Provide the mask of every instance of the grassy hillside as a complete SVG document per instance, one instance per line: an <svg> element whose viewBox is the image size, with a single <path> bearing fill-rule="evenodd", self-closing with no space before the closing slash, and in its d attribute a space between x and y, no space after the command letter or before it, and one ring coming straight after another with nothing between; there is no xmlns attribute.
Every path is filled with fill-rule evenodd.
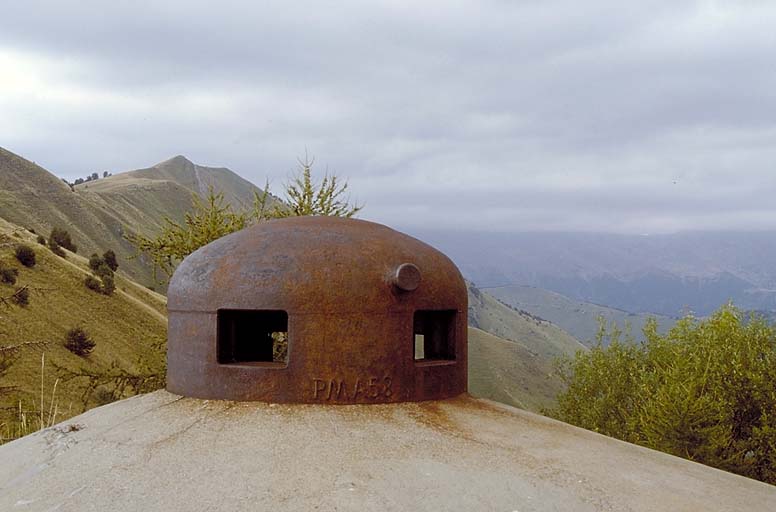
<svg viewBox="0 0 776 512"><path fill-rule="evenodd" d="M553 373L553 363L557 357L571 355L586 348L574 338L554 324L511 309L493 297L469 285L469 379L470 391L473 395L488 398L519 407L535 411L552 404L557 393L562 387L562 383Z"/></svg>
<svg viewBox="0 0 776 512"><path fill-rule="evenodd" d="M185 213L191 209L192 194L196 193L204 196L210 187L223 193L225 201L238 210L252 208L254 192L261 194L261 190L228 169L199 166L180 155L152 167L126 172L75 186L76 193L108 211L130 230L146 234L158 232L162 227L164 218L168 217L176 221L182 221Z"/></svg>
<svg viewBox="0 0 776 512"><path fill-rule="evenodd" d="M145 285L153 285L151 265L144 258L130 259L136 250L123 236L129 231L151 235L161 230L165 216L180 221L191 208L192 194L206 192L209 185L223 192L226 200L239 207L252 204L253 192L261 190L228 169L198 166L179 156L149 168L119 174L76 186L73 190L60 179L41 167L0 147L0 216L14 223L34 230L47 236L53 227L58 226L68 230L82 255L113 249L123 262L123 269L136 281Z"/></svg>
<svg viewBox="0 0 776 512"><path fill-rule="evenodd" d="M608 323L616 322L618 326L624 329L626 325L630 326L631 332L636 340L643 341L642 328L649 317L654 316L657 320L661 331L668 330L677 320L663 315L637 314L617 309L576 300L554 292L529 286L510 285L501 287L488 288L486 292L515 309L522 310L547 320L561 327L588 346L593 346L598 328L598 318L603 317Z"/></svg>
<svg viewBox="0 0 776 512"><path fill-rule="evenodd" d="M493 335L474 327L469 327L469 392L474 396L486 398L521 408L537 412L554 404L555 398L563 386L559 379L552 374L551 361L539 357L520 344Z"/></svg>
<svg viewBox="0 0 776 512"><path fill-rule="evenodd" d="M556 325L548 321L526 313L512 309L489 294L469 284L469 324L491 334L522 345L531 352L542 358L554 358L561 355L571 355L584 347L578 340Z"/></svg>
<svg viewBox="0 0 776 512"><path fill-rule="evenodd" d="M19 286L27 286L31 289L29 305L0 304L0 347L32 342L38 344L21 350L16 361L3 380L2 386L14 386L16 391L0 394L0 437L14 436L14 429L19 428L20 406L30 424L37 427L43 386L43 409L46 419L57 411L56 420L63 420L101 402L100 388L85 405L82 399L87 381L84 377L57 382L57 377L66 373L56 367L75 372L82 370L108 372L113 365L120 369L136 372L142 367L153 365L160 369L163 362L163 344L166 339L165 298L142 287L117 274L115 293L109 297L85 288L83 281L88 272L87 260L69 252L64 260L36 243L34 235L0 219L0 262L6 267L16 268L19 272L17 285L0 284L0 297L9 297ZM85 357L76 356L62 345L66 331L75 326L82 326L97 344L93 352ZM36 253L37 264L32 268L23 267L13 255L14 247L21 242L33 247Z"/></svg>
<svg viewBox="0 0 776 512"><path fill-rule="evenodd" d="M131 246L122 239L123 227L121 223L107 212L82 198L79 194L72 192L64 182L44 169L31 162L0 148L0 216L13 223L32 229L47 236L53 227L60 226L68 230L81 253L102 252L108 248L124 255L129 253ZM142 267L139 263L127 262L124 267L131 272Z"/></svg>

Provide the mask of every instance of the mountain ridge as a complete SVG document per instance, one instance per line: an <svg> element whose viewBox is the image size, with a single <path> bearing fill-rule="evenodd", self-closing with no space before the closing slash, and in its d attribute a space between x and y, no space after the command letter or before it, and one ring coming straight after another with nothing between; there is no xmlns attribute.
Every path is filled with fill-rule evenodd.
<svg viewBox="0 0 776 512"><path fill-rule="evenodd" d="M237 209L251 207L255 192L261 194L261 190L229 169L200 166L179 155L147 168L119 173L71 187L48 170L4 148L0 148L0 217L48 236L53 227L61 227L70 232L81 254L100 253L112 248L125 263L123 268L133 279L147 286L159 286L154 282L152 264L142 255L136 257L136 248L124 238L127 233L139 233L150 237L162 230L165 217L180 223L191 208L192 197L211 186L215 190L223 193L225 201Z"/></svg>
<svg viewBox="0 0 776 512"><path fill-rule="evenodd" d="M93 192L102 193L120 193L122 187L131 187L139 181L145 180L146 185L156 182L170 182L205 197L211 185L215 190L224 194L225 202L231 204L236 209L247 208L252 205L254 192L261 193L260 189L231 170L225 167L213 167L198 165L182 155L177 155L152 166L116 173L108 177L80 184L75 186L76 190L84 190L89 189Z"/></svg>

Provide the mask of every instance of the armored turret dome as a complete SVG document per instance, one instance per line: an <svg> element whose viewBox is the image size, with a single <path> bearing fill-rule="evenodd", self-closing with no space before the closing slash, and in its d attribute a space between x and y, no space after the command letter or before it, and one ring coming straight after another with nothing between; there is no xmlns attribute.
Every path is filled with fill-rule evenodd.
<svg viewBox="0 0 776 512"><path fill-rule="evenodd" d="M455 396L466 391L467 369L467 292L463 278L454 264L442 253L420 241L382 225L359 220L328 217L296 217L265 222L217 240L190 255L174 273L169 289L168 391L194 397L280 402L341 403L377 403L428 400Z"/></svg>

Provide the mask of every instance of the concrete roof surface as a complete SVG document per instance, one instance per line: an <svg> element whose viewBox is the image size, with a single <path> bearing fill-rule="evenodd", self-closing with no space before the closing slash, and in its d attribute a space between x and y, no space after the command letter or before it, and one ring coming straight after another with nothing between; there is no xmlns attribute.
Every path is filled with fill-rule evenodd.
<svg viewBox="0 0 776 512"><path fill-rule="evenodd" d="M436 402L341 406L287 405L191 399L160 391L99 407L65 422L0 447L0 511L186 511L334 510L493 511L769 511L776 511L776 487L612 439L524 411L467 396Z"/></svg>

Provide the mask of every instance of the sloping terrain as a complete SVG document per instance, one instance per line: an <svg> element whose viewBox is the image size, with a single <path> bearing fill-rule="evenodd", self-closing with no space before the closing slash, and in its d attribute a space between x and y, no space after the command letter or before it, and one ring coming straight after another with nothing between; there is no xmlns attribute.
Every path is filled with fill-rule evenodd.
<svg viewBox="0 0 776 512"><path fill-rule="evenodd" d="M253 203L253 193L262 191L252 184L227 168L217 168L198 165L179 155L148 168L119 173L109 177L75 186L77 191L88 191L106 197L113 197L137 190L143 191L143 195L147 196L153 185L162 186L163 183L171 184L191 192L195 192L203 196L207 194L209 186L223 193L226 201L237 209L251 207Z"/></svg>
<svg viewBox="0 0 776 512"><path fill-rule="evenodd" d="M554 361L559 357L571 355L586 348L570 335L552 323L512 309L469 284L469 389L472 394L529 410L538 411L552 404L557 394L562 388L562 383L553 371Z"/></svg>
<svg viewBox="0 0 776 512"><path fill-rule="evenodd" d="M563 388L562 383L552 372L552 365L550 360L540 358L520 344L493 335L474 327L469 327L469 393L477 397L486 398L524 409L537 412L553 404L556 396Z"/></svg>
<svg viewBox="0 0 776 512"><path fill-rule="evenodd" d="M545 319L561 327L587 346L593 346L598 328L598 318L602 317L609 325L614 321L621 330L629 326L631 333L636 341L644 341L642 330L648 318L656 317L660 332L668 330L677 319L660 315L638 314L572 299L554 292L529 286L510 285L486 289L487 293L495 297L509 306L532 314Z"/></svg>
<svg viewBox="0 0 776 512"><path fill-rule="evenodd" d="M163 219L167 217L177 221L182 221L185 213L191 209L192 194L206 195L210 187L224 195L225 202L232 205L235 210L250 209L253 204L254 192L261 193L260 189L226 168L213 168L196 165L181 155L151 167L122 173L74 186L76 191L80 195L109 212L131 231L147 234L158 232L163 226Z"/></svg>
<svg viewBox="0 0 776 512"><path fill-rule="evenodd" d="M480 329L491 334L522 345L533 354L545 359L550 359L564 355L573 355L576 351L586 348L580 342L564 330L550 322L522 311L515 310L488 294L469 284L469 325Z"/></svg>
<svg viewBox="0 0 776 512"><path fill-rule="evenodd" d="M9 221L47 236L53 227L62 227L70 233L81 254L101 253L111 248L124 260L124 269L132 275L150 275L150 270L139 261L127 261L126 256L134 251L132 246L123 239L124 225L108 211L84 199L81 194L73 192L67 184L36 164L0 148L0 216Z"/></svg>
<svg viewBox="0 0 776 512"><path fill-rule="evenodd" d="M0 219L0 262L3 266L17 269L19 274L16 285L0 284L0 297L10 297L18 287L28 286L30 293L28 305L0 304L0 347L34 343L21 351L0 385L16 387L11 393L0 393L0 436L12 435L24 415L28 424L35 425L42 408L45 419L56 413L56 419L61 420L100 403L99 390L85 405L83 399L87 380L81 377L66 381L56 379L67 371L78 372L82 369L101 373L108 372L114 364L117 369L137 372L140 367L162 368L164 358L163 345L166 339L166 301L164 297L136 284L117 273L115 293L107 296L85 288L84 279L89 274L87 260L68 252L65 259L56 256L47 248L36 243L35 236L25 230ZM84 357L77 356L63 346L66 331L77 326L86 330L96 344L92 353ZM22 242L35 249L37 264L31 268L23 267L12 254L15 246Z"/></svg>
<svg viewBox="0 0 776 512"><path fill-rule="evenodd" d="M94 252L101 253L108 249L113 249L123 262L123 270L136 281L145 285L153 285L152 270L149 262L142 258L131 259L136 250L123 236L129 232L151 235L160 231L166 216L179 222L191 208L192 194L206 193L209 186L224 193L225 200L239 208L252 205L253 193L262 191L228 169L197 166L180 155L150 168L119 174L78 185L72 189L64 182L45 169L0 147L0 217L24 227L33 229L47 236L53 227L62 227L70 232L80 254L87 256Z"/></svg>

